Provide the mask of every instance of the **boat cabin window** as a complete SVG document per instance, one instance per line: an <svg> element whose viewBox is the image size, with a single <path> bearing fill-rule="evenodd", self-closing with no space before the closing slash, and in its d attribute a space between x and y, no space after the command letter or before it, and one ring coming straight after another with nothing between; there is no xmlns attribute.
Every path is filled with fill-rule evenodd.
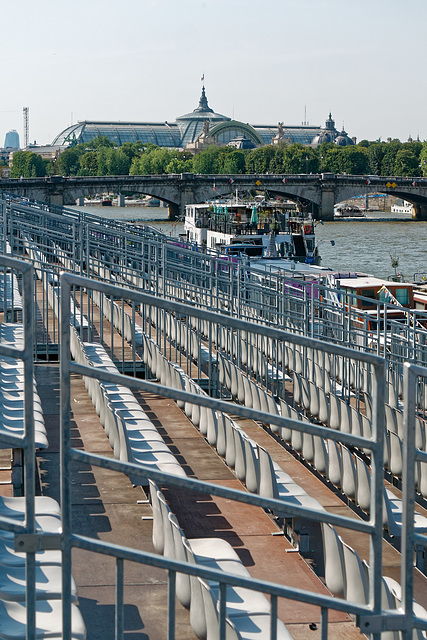
<svg viewBox="0 0 427 640"><path fill-rule="evenodd" d="M405 288L396 288L394 296L401 305L409 305L410 301L409 294L409 290ZM378 296L379 301L382 303L391 301L388 298L387 291L380 290Z"/></svg>
<svg viewBox="0 0 427 640"><path fill-rule="evenodd" d="M349 304L350 304L355 307L359 306L358 305L358 301L356 297L357 293L358 292L354 289L349 289L348 292L349 295L348 300Z"/></svg>
<svg viewBox="0 0 427 640"><path fill-rule="evenodd" d="M363 296L364 298L368 298L372 299L372 302L366 301L358 301L361 302L363 307L366 308L366 307L375 306L376 293L375 289L363 289L357 294Z"/></svg>
<svg viewBox="0 0 427 640"><path fill-rule="evenodd" d="M244 246L240 245L233 245L227 246L226 251L227 255L239 255L244 254L250 257L261 257L263 252L263 247L258 245L251 245L249 244Z"/></svg>
<svg viewBox="0 0 427 640"><path fill-rule="evenodd" d="M395 296L399 303L403 305L409 305L410 303L409 290L405 288L396 288Z"/></svg>

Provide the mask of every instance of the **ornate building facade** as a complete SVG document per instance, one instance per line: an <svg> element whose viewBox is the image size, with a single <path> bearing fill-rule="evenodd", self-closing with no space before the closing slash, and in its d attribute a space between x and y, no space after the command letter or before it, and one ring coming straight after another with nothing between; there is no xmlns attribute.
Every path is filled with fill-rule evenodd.
<svg viewBox="0 0 427 640"><path fill-rule="evenodd" d="M209 107L204 85L198 106L192 111L176 118L175 122L127 122L81 121L68 127L56 136L52 144L54 146L64 147L77 143L85 143L99 136L105 136L119 146L126 142L140 141L144 144L150 143L162 147L185 149L195 153L213 144L220 146L229 145L243 149L284 142L289 144L298 143L308 146L317 146L323 142L333 142L342 146L346 144L354 144L353 140L349 138L344 130L339 134L330 113L324 127L304 125L299 126L287 125L280 121L278 125L258 124L250 124L237 121L225 115L217 113Z"/></svg>

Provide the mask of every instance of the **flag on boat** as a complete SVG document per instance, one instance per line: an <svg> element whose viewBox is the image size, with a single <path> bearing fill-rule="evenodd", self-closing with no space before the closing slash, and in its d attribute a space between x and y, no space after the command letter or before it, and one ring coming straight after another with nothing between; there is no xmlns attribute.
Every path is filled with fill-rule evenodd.
<svg viewBox="0 0 427 640"><path fill-rule="evenodd" d="M258 222L258 220L257 209L255 205L252 210L252 213L250 223L253 224L257 224Z"/></svg>
<svg viewBox="0 0 427 640"><path fill-rule="evenodd" d="M213 183L213 191L215 191L215 180Z"/></svg>
<svg viewBox="0 0 427 640"><path fill-rule="evenodd" d="M384 285L376 292L381 299L382 296L384 300L397 306L402 307L401 303L395 298L388 288Z"/></svg>
<svg viewBox="0 0 427 640"><path fill-rule="evenodd" d="M418 326L424 328L422 324L417 320L415 315L405 308L389 290L384 284L377 292L378 295L382 294L385 301L399 307L405 311L409 317L409 323L414 326Z"/></svg>
<svg viewBox="0 0 427 640"><path fill-rule="evenodd" d="M377 291L378 296L383 296L385 301L389 302L398 306L401 307L403 306L393 295L388 288L384 285Z"/></svg>

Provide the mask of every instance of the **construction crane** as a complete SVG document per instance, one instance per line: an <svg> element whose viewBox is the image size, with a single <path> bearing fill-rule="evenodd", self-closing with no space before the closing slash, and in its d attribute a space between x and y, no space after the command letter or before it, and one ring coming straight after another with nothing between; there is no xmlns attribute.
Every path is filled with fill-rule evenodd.
<svg viewBox="0 0 427 640"><path fill-rule="evenodd" d="M27 107L23 107L23 111L24 131L24 149L28 149L29 139L29 108Z"/></svg>

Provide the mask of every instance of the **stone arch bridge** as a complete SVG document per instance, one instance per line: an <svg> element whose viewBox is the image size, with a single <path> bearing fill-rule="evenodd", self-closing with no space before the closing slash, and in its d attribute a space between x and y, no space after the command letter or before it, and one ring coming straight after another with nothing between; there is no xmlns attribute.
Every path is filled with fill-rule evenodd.
<svg viewBox="0 0 427 640"><path fill-rule="evenodd" d="M185 173L140 176L70 177L53 176L42 178L0 179L0 190L12 194L57 205L71 205L84 198L99 193L116 193L127 192L152 196L165 202L169 207L170 219L183 214L186 204L203 202L207 200L231 195L238 191L247 191L254 189L266 191L270 197L283 196L298 203L302 210L312 212L316 219L333 220L333 205L353 197L378 193L389 194L406 200L414 205L414 218L427 221L427 178L415 178L339 175L328 173L318 174L278 175L274 174L214 175L198 175Z"/></svg>

